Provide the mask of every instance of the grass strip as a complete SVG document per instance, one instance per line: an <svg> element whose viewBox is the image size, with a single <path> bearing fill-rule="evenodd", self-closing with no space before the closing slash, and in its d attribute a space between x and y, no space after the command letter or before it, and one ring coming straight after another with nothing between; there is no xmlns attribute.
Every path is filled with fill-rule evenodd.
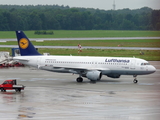
<svg viewBox="0 0 160 120"><path fill-rule="evenodd" d="M85 38L92 37L160 37L160 31L142 31L126 30L53 30L54 34L52 35L38 35L33 33L36 31L24 31L26 35L30 38L83 38L87 37ZM16 36L15 31L0 31L0 38L16 38Z"/></svg>
<svg viewBox="0 0 160 120"><path fill-rule="evenodd" d="M108 49L110 50L102 49L82 49L82 51L79 55L78 53L78 49L52 49L46 48L48 49L44 48L46 49L42 48L39 48L38 50L41 54L46 53L50 53L52 55L65 55L82 56L104 56L108 57L106 56L119 57L133 57L140 58L150 61L160 61L160 50L143 50L144 55L141 55L139 50L116 50ZM0 51L6 51L10 52L11 55L11 48L0 48Z"/></svg>
<svg viewBox="0 0 160 120"><path fill-rule="evenodd" d="M81 44L83 46L97 46L114 47L118 47L116 46L123 47L158 47L159 49L160 45L160 39L156 40L158 39L152 40L153 39L149 39L145 40L74 40L76 41L72 40L57 40L49 41L39 42L33 41L31 42L35 45L42 46L78 46L76 45ZM17 41L6 41L8 42L4 42L0 43L2 45L17 45Z"/></svg>

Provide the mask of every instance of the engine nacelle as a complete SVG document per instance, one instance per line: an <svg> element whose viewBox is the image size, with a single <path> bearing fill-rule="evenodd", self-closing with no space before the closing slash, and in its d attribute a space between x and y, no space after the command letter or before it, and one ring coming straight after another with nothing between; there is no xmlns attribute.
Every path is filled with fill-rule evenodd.
<svg viewBox="0 0 160 120"><path fill-rule="evenodd" d="M86 75L87 78L94 81L100 80L102 76L102 73L99 71L88 71Z"/></svg>
<svg viewBox="0 0 160 120"><path fill-rule="evenodd" d="M110 74L106 76L109 76L107 77L116 78L120 78L120 75L118 74Z"/></svg>

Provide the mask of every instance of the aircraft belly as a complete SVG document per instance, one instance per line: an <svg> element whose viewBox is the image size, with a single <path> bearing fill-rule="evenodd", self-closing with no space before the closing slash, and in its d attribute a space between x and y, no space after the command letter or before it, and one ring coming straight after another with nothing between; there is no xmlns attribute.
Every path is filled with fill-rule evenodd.
<svg viewBox="0 0 160 120"><path fill-rule="evenodd" d="M122 70L112 70L111 73L114 74L127 75L141 75L150 74L152 72L148 71L134 70L124 70L126 71Z"/></svg>
<svg viewBox="0 0 160 120"><path fill-rule="evenodd" d="M112 72L109 70L103 70L102 73L102 74L106 75L104 74L108 74Z"/></svg>

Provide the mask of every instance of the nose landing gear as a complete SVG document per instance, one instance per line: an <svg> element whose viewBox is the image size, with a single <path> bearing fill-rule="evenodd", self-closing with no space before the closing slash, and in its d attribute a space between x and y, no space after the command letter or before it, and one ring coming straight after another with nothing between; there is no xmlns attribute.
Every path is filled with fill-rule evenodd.
<svg viewBox="0 0 160 120"><path fill-rule="evenodd" d="M135 79L134 78L133 82L136 83L139 81Z"/></svg>
<svg viewBox="0 0 160 120"><path fill-rule="evenodd" d="M137 75L133 75L134 79L133 81L135 84L138 83L138 80L136 79Z"/></svg>

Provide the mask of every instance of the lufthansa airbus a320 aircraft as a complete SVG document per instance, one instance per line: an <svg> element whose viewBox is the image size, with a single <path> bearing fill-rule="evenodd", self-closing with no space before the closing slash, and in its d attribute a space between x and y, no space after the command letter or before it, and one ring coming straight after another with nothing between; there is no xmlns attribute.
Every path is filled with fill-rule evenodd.
<svg viewBox="0 0 160 120"><path fill-rule="evenodd" d="M17 38L21 56L14 57L13 59L22 63L26 65L35 67L39 69L55 72L79 74L79 77L77 78L77 82L82 82L84 77L88 78L91 81L95 82L101 79L102 75L105 75L112 78L120 78L121 75L132 75L134 78L133 82L136 83L139 81L136 79L137 75L144 75L153 73L156 71L155 67L149 64L148 61L141 59L137 58L121 57L100 57L70 56L45 56L40 54L35 48L30 41L23 32L24 31L16 31Z"/></svg>

